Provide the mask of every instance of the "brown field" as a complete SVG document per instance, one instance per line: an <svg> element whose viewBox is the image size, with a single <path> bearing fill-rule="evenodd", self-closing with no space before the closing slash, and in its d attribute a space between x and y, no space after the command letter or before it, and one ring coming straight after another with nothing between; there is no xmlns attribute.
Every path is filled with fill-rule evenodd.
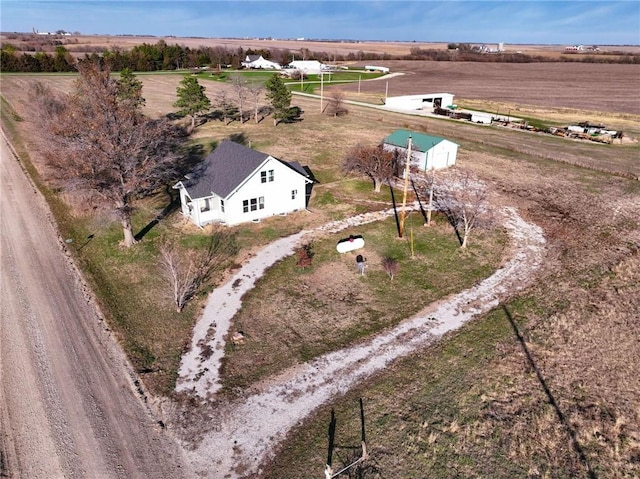
<svg viewBox="0 0 640 479"><path fill-rule="evenodd" d="M449 477L539 478L600 477L629 478L640 475L639 343L640 291L640 181L640 158L638 144L600 145L498 128L396 114L349 106L349 115L335 119L319 115L317 100L293 97L305 112L303 122L275 127L268 119L259 124L209 122L195 131L202 144L241 133L259 149L287 160L299 160L324 179L316 193L338 188L336 168L345 149L354 144L375 142L395 128L405 127L450 138L461 144L460 162L490 184L503 203L517 207L523 216L544 228L549 253L539 278L526 292L423 354L399 362L317 413L292 433L262 477L307 478L310 470L322 471L326 450L327 421L331 406L338 410L341 444L357 444L358 418L355 406L358 396L366 400L370 454L368 478ZM640 109L637 92L638 66L581 64L458 64L423 62L398 62L392 69L405 69L406 75L389 79L390 94L448 91L465 101L503 106L545 120L592 118L640 135ZM179 75L142 75L148 114L161 115L172 111ZM2 76L2 93L28 121L27 86L36 76ZM362 94L379 95L385 86L384 80L362 84ZM40 77L64 91L70 90L72 77ZM357 200L342 197L345 214L353 213ZM508 319L511 315L520 328L522 342L514 333ZM211 98L222 84L204 83ZM342 87L355 97L357 85ZM577 453L571 437L578 443L585 460Z"/></svg>
<svg viewBox="0 0 640 479"><path fill-rule="evenodd" d="M384 61L384 65L390 68L392 72L402 72L406 74L388 79L388 95L393 96L439 92L447 92L455 95L454 101L475 100L543 107L546 111L561 108L622 114L626 113L640 115L640 96L637 91L640 78L640 65L573 63L493 63L414 61ZM386 85L381 81L361 82L361 93L384 97ZM357 83L343 87L346 92L357 92Z"/></svg>
<svg viewBox="0 0 640 479"><path fill-rule="evenodd" d="M72 35L70 36L54 36L38 37L42 39L54 39L62 41L69 50L76 53L87 51L91 52L96 48L119 48L128 49L144 43L154 44L161 40L170 45L175 44L191 48L220 46L233 49L240 47L244 49L287 49L293 52L307 49L313 52L325 52L329 54L345 55L357 52L396 55L408 55L412 48L442 50L447 50L448 42L338 41L327 41L284 39L185 37L137 36L87 35ZM565 45L505 44L505 52L510 53L516 52L531 55L556 58L565 53ZM8 42L20 47L25 44L24 39L39 38L36 36L4 32L0 34L0 42ZM640 53L640 46L622 45L600 46L600 53ZM496 48L497 44L487 44ZM50 51L55 50L52 45Z"/></svg>

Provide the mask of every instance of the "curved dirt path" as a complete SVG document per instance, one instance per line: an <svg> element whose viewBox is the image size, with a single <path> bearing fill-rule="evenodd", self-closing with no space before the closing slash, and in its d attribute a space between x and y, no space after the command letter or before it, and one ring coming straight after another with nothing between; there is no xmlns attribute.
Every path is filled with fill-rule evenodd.
<svg viewBox="0 0 640 479"><path fill-rule="evenodd" d="M359 381L386 367L390 362L426 346L475 317L489 311L510 295L524 288L542 262L545 252L545 238L540 228L523 220L514 208L504 208L504 222L511 239L511 258L490 277L469 289L431 305L391 330L375 337L363 344L330 353L286 371L262 384L259 391L246 398L220 408L214 430L208 432L190 454L194 466L203 477L241 478L257 472L261 463L270 456L275 445L283 439L288 431L319 406L333 397L344 393ZM215 329L207 340L206 323L213 325L214 321L203 317L196 329L200 337L194 339L192 351L183 358L182 374L178 384L179 390L189 390L205 398L219 389L218 367L224 346L224 335L230 324L215 317ZM242 280L238 289L228 288L211 302L219 301L216 312L224 311L229 320L240 305L240 298L253 284L262 271L280 258L290 254L306 232L280 240L258 253L234 278ZM337 223L324 227L325 231L338 231L359 221L374 221L380 217L355 218L346 223ZM220 354L204 360L196 354L213 337L213 348ZM214 314L214 308L204 313Z"/></svg>

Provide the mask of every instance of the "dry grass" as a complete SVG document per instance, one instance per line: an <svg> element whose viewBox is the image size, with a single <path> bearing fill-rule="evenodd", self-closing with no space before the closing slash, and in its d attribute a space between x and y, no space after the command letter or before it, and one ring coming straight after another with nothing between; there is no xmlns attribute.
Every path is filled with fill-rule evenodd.
<svg viewBox="0 0 640 479"><path fill-rule="evenodd" d="M406 222L407 234L413 233L415 257L411 258L409 243L398 239L394 219L314 239L312 246L314 254L311 266L303 269L296 264L298 258L293 256L272 267L251 292L244 296L242 310L234 317L232 328L245 334L246 340L239 346L229 345L224 362L223 381L227 390L241 391L254 382L325 353L344 347L394 325L438 299L471 286L493 272L500 263L506 238L502 230L480 232L470 238L470 251L462 250L448 223L439 217L432 228L423 228L424 219L419 214L411 214ZM335 243L350 234L361 234L365 239L365 247L356 252L341 255L335 252ZM386 256L398 261L399 271L391 282L382 263ZM365 276L358 276L355 265L356 253L366 257L367 268Z"/></svg>
<svg viewBox="0 0 640 479"><path fill-rule="evenodd" d="M504 311L498 310L425 353L402 362L353 391L353 395L333 403L339 414L340 439L344 445L358 445L357 407L354 397L365 396L368 422L373 471L367 477L405 478L412 477L588 477L587 466L599 477L630 478L640 475L638 385L640 325L638 321L640 225L640 182L622 176L640 174L637 146L585 144L532 134L351 108L349 115L336 119L321 118L314 101L297 98L293 101L305 110L303 123L273 127L271 122L205 126L200 132L202 143L242 133L257 149L309 165L320 177L311 206L313 213L295 217L305 226L374 206L377 199L357 187L358 182L342 182L335 167L344 148L358 142L375 143L395 128L407 127L454 139L461 144L461 162L499 190L505 203L517 206L522 214L543 227L550 249L540 279L523 299L515 299L505 305L519 327L528 351L566 422L560 420L517 339ZM328 411L323 410L292 435L263 477L309 477L309 471L323 471ZM147 105L158 113L170 110L172 88L179 76L144 76L145 86L153 78ZM3 77L3 93L28 120L23 77ZM294 228L289 217L259 224L261 239L278 234L280 227ZM632 124L638 119L620 110L602 115ZM573 431L586 460L582 462L570 439ZM468 97L473 100L491 101L495 91ZM599 106L585 103L585 110L576 110L576 119ZM570 107L557 92L555 108ZM573 167L565 163L583 164L590 168ZM318 290L328 287L318 279ZM548 114L542 103L540 117ZM313 208L316 200L323 208Z"/></svg>

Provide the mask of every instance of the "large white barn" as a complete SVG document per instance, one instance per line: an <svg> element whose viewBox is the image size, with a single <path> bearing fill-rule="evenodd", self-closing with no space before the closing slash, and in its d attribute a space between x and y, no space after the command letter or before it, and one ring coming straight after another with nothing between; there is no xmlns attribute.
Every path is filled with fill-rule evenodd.
<svg viewBox="0 0 640 479"><path fill-rule="evenodd" d="M453 101L454 95L449 93L430 93L432 94L410 95L388 97L385 102L386 107L401 110L422 110L431 112L437 107L442 108L446 108L453 105Z"/></svg>

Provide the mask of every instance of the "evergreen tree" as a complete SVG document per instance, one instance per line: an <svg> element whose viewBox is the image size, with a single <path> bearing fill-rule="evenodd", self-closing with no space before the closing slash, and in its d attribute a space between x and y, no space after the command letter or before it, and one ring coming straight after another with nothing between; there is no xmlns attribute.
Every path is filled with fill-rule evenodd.
<svg viewBox="0 0 640 479"><path fill-rule="evenodd" d="M118 81L118 99L123 102L128 102L137 109L145 104L145 100L142 96L142 83L132 72L129 68L123 68L120 73L120 77Z"/></svg>
<svg viewBox="0 0 640 479"><path fill-rule="evenodd" d="M286 86L284 82L279 75L274 75L264 84L267 91L266 95L274 110L274 125L278 125L278 120L285 120L291 117L290 105L292 95L290 90Z"/></svg>
<svg viewBox="0 0 640 479"><path fill-rule="evenodd" d="M196 77L190 75L184 77L177 89L178 100L173 105L182 109L177 113L184 115L191 115L191 128L195 128L195 120L198 114L208 111L211 107L211 103L209 99L205 94L205 88L199 84Z"/></svg>

